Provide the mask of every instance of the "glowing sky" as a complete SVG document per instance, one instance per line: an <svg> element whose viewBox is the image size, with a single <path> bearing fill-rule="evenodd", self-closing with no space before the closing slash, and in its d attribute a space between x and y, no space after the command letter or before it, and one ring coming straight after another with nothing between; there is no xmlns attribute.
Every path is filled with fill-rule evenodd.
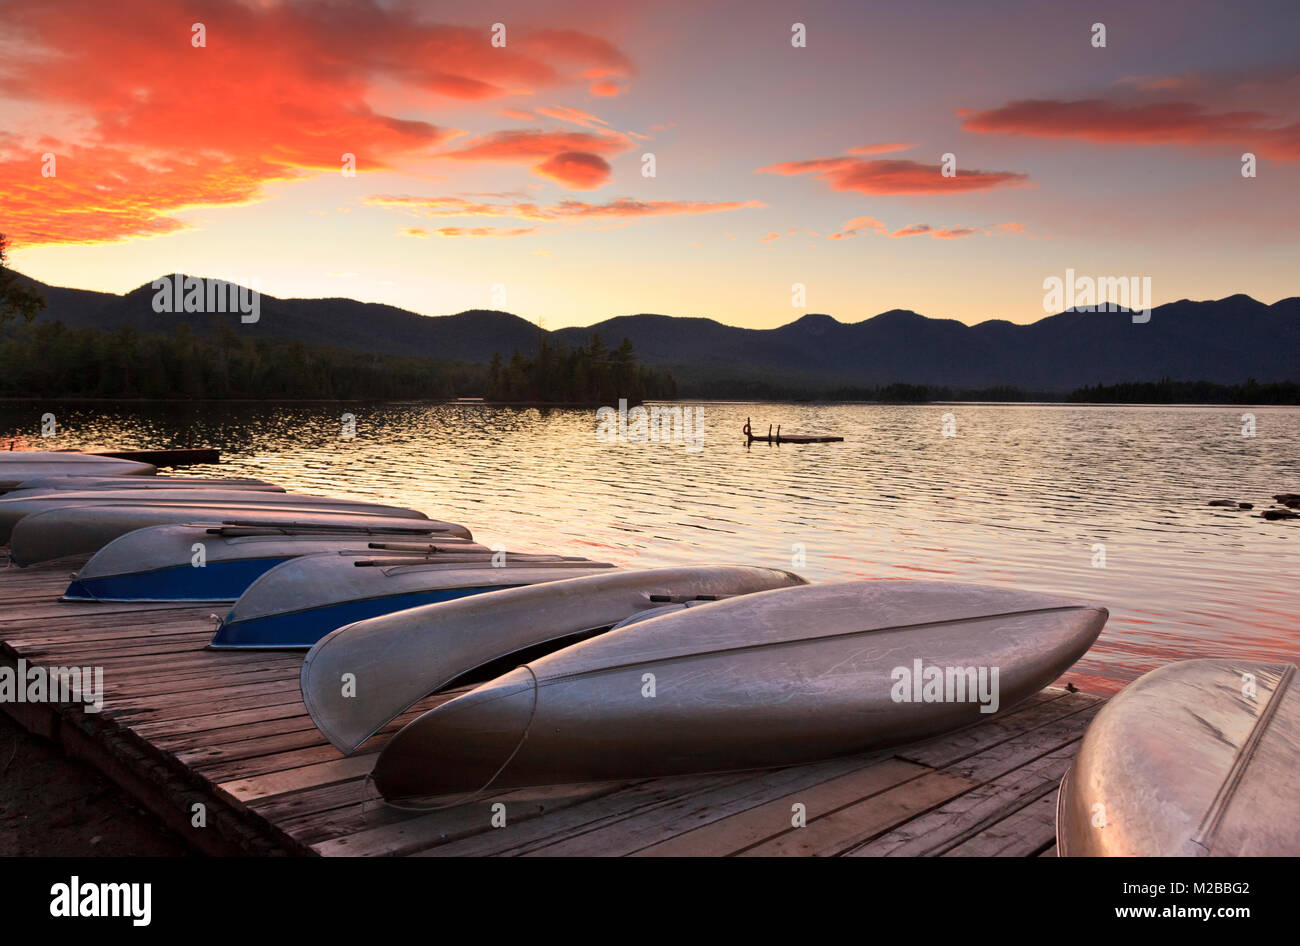
<svg viewBox="0 0 1300 946"><path fill-rule="evenodd" d="M713 318L732 324L771 328L813 311L854 322L895 306L972 323L995 317L1024 323L1043 317L1044 279L1066 273L1151 277L1155 303L1248 293L1268 303L1295 294L1300 227L1300 6L1291 0L1247 3L632 2L466 3L0 0L0 230L11 237L13 266L50 284L121 292L175 271L242 281L275 296L345 296L434 314L498 307L557 328L640 311ZM1257 177L1242 177L1243 152L1256 154ZM792 284L806 285L806 308L792 307ZM806 47L791 45L794 23L806 26ZM955 155L956 176L939 173L943 154ZM193 46L193 23L203 23L207 46ZM356 155L356 175L342 174L343 154ZM1105 48L1094 46L1094 23L1105 24ZM494 23L505 24L504 46L493 46Z"/></svg>

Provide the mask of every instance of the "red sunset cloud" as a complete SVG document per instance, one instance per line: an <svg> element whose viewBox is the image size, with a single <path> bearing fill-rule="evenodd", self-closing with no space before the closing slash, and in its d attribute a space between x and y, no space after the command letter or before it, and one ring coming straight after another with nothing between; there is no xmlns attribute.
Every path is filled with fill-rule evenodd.
<svg viewBox="0 0 1300 946"><path fill-rule="evenodd" d="M1230 144L1245 151L1254 151L1280 161L1300 161L1300 124L1256 111L1213 111L1193 102L1159 102L1128 106L1098 99L1072 100L1018 100L988 111L958 113L966 116L962 128L974 132L1082 140L1113 144L1204 146L1214 144Z"/></svg>
<svg viewBox="0 0 1300 946"><path fill-rule="evenodd" d="M559 182L570 189L581 190L590 190L599 188L609 181L611 170L610 165L598 155L580 152L564 152L550 158L533 168L533 174Z"/></svg>
<svg viewBox="0 0 1300 946"><path fill-rule="evenodd" d="M868 155L895 152L916 147L915 143L899 142L886 142L876 144L853 147L848 150L848 155Z"/></svg>
<svg viewBox="0 0 1300 946"><path fill-rule="evenodd" d="M828 239L841 240L868 233L896 238L925 235L935 239L956 239L976 235L992 235L1002 233L1024 233L1025 227L1021 224L1012 222L983 227L953 226L934 226L922 223L910 225L891 232L885 223L873 217L859 217L845 222L839 231L828 235Z"/></svg>
<svg viewBox="0 0 1300 946"><path fill-rule="evenodd" d="M789 176L811 174L826 182L834 191L856 191L864 194L883 195L955 193L990 190L995 188L1021 186L1029 180L1028 175L1016 172L993 172L958 169L955 177L943 177L939 164L928 165L908 160L869 160L852 156L844 156L777 163L760 169L755 173L771 173Z"/></svg>
<svg viewBox="0 0 1300 946"><path fill-rule="evenodd" d="M626 137L617 133L553 132L526 130L505 130L476 139L453 151L443 152L439 157L469 160L520 162L530 163L534 174L554 181L570 189L587 190L599 188L609 181L611 168L599 153L615 153L627 149L630 143ZM538 109L538 113L547 114L548 110ZM586 114L571 110L581 117Z"/></svg>
<svg viewBox="0 0 1300 946"><path fill-rule="evenodd" d="M585 132L547 132L527 130L504 130L474 139L453 151L442 152L438 157L474 160L507 161L527 161L568 151L578 151L590 153L616 153L629 147L626 139L614 133L593 134Z"/></svg>
<svg viewBox="0 0 1300 946"><path fill-rule="evenodd" d="M828 235L828 238L837 240L850 238L856 236L865 231L876 233L883 233L887 231L887 226L881 221L872 217L858 217L844 223L839 231Z"/></svg>
<svg viewBox="0 0 1300 946"><path fill-rule="evenodd" d="M926 235L938 239L955 239L970 236L983 231L968 227L942 227L936 228L926 224L915 224L900 229L889 234L890 238L898 238L919 235Z"/></svg>
<svg viewBox="0 0 1300 946"><path fill-rule="evenodd" d="M0 204L14 244L109 241L175 230L184 226L172 214L184 207L236 204L259 198L262 185L316 170L338 170L345 154L355 155L358 173L392 167L402 160L430 154L457 133L441 125L384 113L376 103L395 85L410 99L479 101L564 85L596 72L607 81L627 79L636 71L621 52L601 38L575 31L510 29L508 48L492 48L489 29L430 24L415 5L386 6L370 0L261 4L208 0L159 5L151 0L60 0L5 0L6 56L0 63L0 95L24 105L33 117L24 128L10 127L0 149ZM541 161L568 151L601 152L591 143L584 147L561 145L535 155ZM42 177L41 155L56 155L57 175ZM193 23L206 28L206 47L191 45ZM591 174L573 179L590 187Z"/></svg>
<svg viewBox="0 0 1300 946"><path fill-rule="evenodd" d="M569 200L562 201L548 210L558 217L637 217L687 215L695 215L750 208L762 208L764 204L758 201L722 201L718 202L700 201L642 201L629 198L621 198L606 204L592 204Z"/></svg>
<svg viewBox="0 0 1300 946"><path fill-rule="evenodd" d="M511 228L479 227L468 228L456 227L442 227L432 231L441 237L461 237L465 236L509 238L529 235L536 232L538 228L534 227L524 228ZM405 235L426 239L430 236L429 231L414 227L405 229L401 232Z"/></svg>
<svg viewBox="0 0 1300 946"><path fill-rule="evenodd" d="M404 210L431 218L467 216L472 217L506 217L530 220L549 221L579 218L632 218L662 216L693 215L765 207L760 201L641 201L629 198L621 198L602 205L566 199L548 207L526 202L499 204L471 201L461 197L424 197L397 195L374 195L366 200L371 205Z"/></svg>
<svg viewBox="0 0 1300 946"><path fill-rule="evenodd" d="M600 126L608 126L609 123L593 115L575 108L564 106L550 106L536 108L537 114L578 125L584 127L600 129Z"/></svg>

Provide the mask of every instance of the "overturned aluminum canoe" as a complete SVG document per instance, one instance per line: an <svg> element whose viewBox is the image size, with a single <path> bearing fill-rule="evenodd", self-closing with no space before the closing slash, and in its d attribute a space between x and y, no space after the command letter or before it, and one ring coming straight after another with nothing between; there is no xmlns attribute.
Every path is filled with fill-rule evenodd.
<svg viewBox="0 0 1300 946"><path fill-rule="evenodd" d="M1058 796L1057 847L1061 856L1300 856L1300 792L1295 784L1300 765L1300 683L1295 664L1224 659L1199 659L1173 663L1147 673L1108 701L1090 724Z"/></svg>
<svg viewBox="0 0 1300 946"><path fill-rule="evenodd" d="M380 534L399 540L423 541L425 536L473 538L467 528L457 524L438 520L376 516L344 511L263 506L209 506L128 504L114 505L91 504L59 508L26 516L16 524L10 537L10 560L21 566L72 556L93 553L121 535L148 526L167 524L245 525L250 527Z"/></svg>
<svg viewBox="0 0 1300 946"><path fill-rule="evenodd" d="M329 552L294 558L269 570L249 586L222 622L210 646L217 648L309 648L327 634L345 625L402 609L480 594L487 591L592 574L614 567L609 564L576 559L553 562L513 562L508 557L502 566L424 562L408 564L383 559Z"/></svg>
<svg viewBox="0 0 1300 946"><path fill-rule="evenodd" d="M324 637L307 655L300 674L304 702L320 730L336 746L347 754L408 707L467 672L524 649L609 628L630 615L666 602L728 597L807 583L794 573L759 567L715 565L612 571L515 588L404 610L344 626ZM356 695L343 697L340 682L344 673L354 674Z"/></svg>
<svg viewBox="0 0 1300 946"><path fill-rule="evenodd" d="M56 475L39 477L18 482L7 490L79 491L109 489L227 489L285 493L284 488L258 479L181 477L156 475L150 476L100 475Z"/></svg>
<svg viewBox="0 0 1300 946"><path fill-rule="evenodd" d="M238 490L172 488L167 489L139 490L135 489L11 491L0 497L0 543L7 541L15 523L25 516L65 506L142 504L154 506L189 506L193 508L210 507L264 505L286 508L314 509L403 518L427 518L417 510L350 499L302 494Z"/></svg>
<svg viewBox="0 0 1300 946"><path fill-rule="evenodd" d="M130 462L100 454L84 453L74 450L42 451L10 451L0 451L0 470L11 464L18 465L35 462L43 462L53 464L73 464L98 462L113 463Z"/></svg>
<svg viewBox="0 0 1300 946"><path fill-rule="evenodd" d="M118 475L147 476L156 473L156 467L146 463L68 452L0 451L0 488L9 488L25 480L38 477L76 475Z"/></svg>
<svg viewBox="0 0 1300 946"><path fill-rule="evenodd" d="M152 526L129 532L104 545L75 575L63 597L67 600L133 601L235 601L252 582L274 566L297 556L330 551L349 551L359 556L389 555L438 559L442 561L481 561L494 555L490 548L452 535L434 542L416 543L407 535L398 543L379 535L359 533L314 533L306 531L253 529L242 527L171 524Z"/></svg>
<svg viewBox="0 0 1300 946"><path fill-rule="evenodd" d="M398 732L382 751L374 771L375 784L387 799L397 800L519 787L759 768L802 763L928 737L989 718L1051 682L1089 648L1106 621L1107 610L1046 595L951 583L888 581L860 581L779 589L715 602L636 622L536 660L420 716Z"/></svg>

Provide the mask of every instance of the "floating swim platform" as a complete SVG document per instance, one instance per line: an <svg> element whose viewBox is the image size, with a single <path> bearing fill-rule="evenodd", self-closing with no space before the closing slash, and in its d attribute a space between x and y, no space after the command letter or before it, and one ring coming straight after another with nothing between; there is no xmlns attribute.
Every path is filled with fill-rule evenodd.
<svg viewBox="0 0 1300 946"><path fill-rule="evenodd" d="M839 436L794 434L782 434L780 425L776 426L775 434L770 424L767 436L753 434L750 420L748 418L743 430L747 438L747 443L764 442L779 444L783 443L800 444L843 442L844 438Z"/></svg>

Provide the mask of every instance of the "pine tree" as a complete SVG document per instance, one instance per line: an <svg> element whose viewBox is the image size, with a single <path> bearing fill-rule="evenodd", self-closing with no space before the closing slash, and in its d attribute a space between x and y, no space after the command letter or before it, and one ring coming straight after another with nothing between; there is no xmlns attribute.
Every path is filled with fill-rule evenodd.
<svg viewBox="0 0 1300 946"><path fill-rule="evenodd" d="M31 323L46 305L44 297L30 287L19 285L16 278L17 274L7 266L7 237L0 233L0 325L21 314L26 323Z"/></svg>

